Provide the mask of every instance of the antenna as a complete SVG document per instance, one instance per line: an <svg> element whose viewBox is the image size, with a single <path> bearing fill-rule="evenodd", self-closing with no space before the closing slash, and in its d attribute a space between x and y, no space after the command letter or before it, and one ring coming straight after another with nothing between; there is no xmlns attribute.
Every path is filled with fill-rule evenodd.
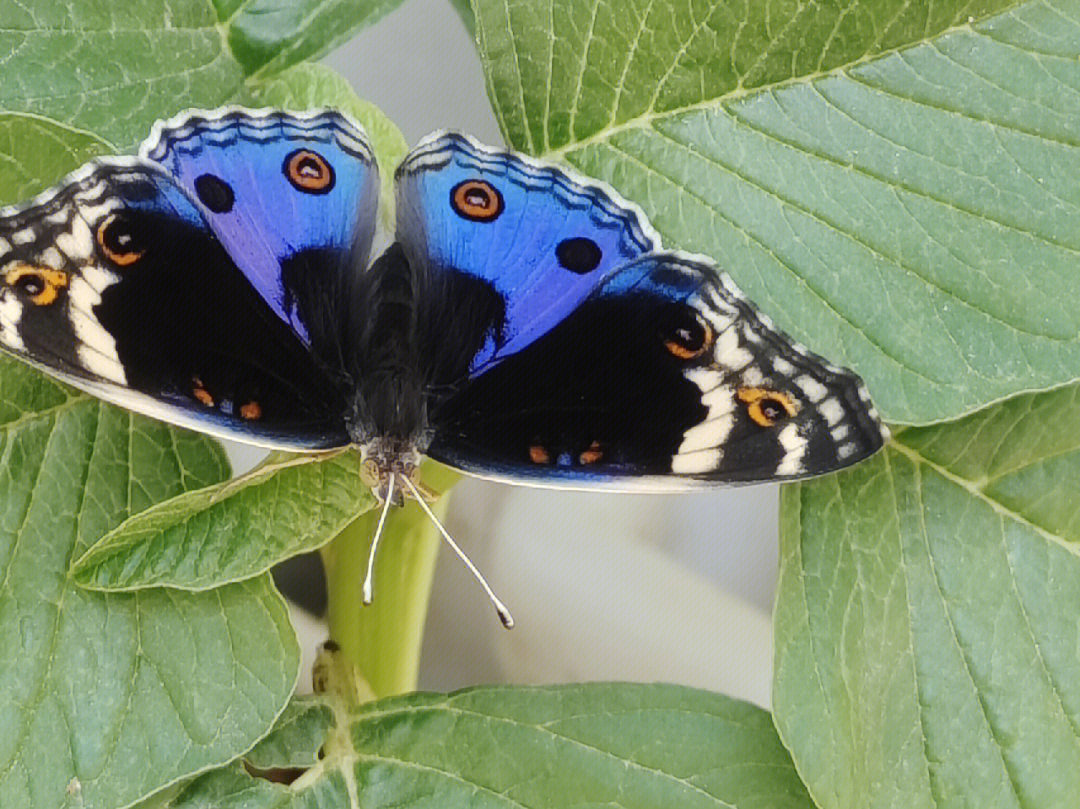
<svg viewBox="0 0 1080 809"><path fill-rule="evenodd" d="M514 625L514 620L508 609L495 594L484 577L460 547L456 543L427 504L425 500L408 476L403 475L402 480L412 493L415 499L435 525L447 543L476 579L484 590L494 607L503 626L508 629L512 629ZM382 518L379 527L381 531Z"/></svg>
<svg viewBox="0 0 1080 809"><path fill-rule="evenodd" d="M387 491L384 501L383 508L376 529L374 538L371 545L367 567L362 587L362 603L369 606L372 602L372 590L373 568L377 550L392 501L395 481L395 474L390 472Z"/></svg>

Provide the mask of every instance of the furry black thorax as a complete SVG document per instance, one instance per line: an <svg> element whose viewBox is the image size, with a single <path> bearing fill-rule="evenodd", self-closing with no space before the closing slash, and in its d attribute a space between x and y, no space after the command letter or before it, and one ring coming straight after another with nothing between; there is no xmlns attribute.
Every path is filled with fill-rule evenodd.
<svg viewBox="0 0 1080 809"><path fill-rule="evenodd" d="M289 285L297 301L306 303L300 314L309 328L313 355L321 358L327 376L334 380L333 397L340 402L341 414L349 438L389 472L396 458L426 451L442 407L468 380L470 362L487 340L500 338L504 315L504 300L486 281L458 272L409 261L400 245L394 243L368 268L341 266L348 258L339 256L334 267L328 255L299 255L284 277L299 284L323 273L323 282L306 291ZM324 283L328 271L337 279L334 285Z"/></svg>

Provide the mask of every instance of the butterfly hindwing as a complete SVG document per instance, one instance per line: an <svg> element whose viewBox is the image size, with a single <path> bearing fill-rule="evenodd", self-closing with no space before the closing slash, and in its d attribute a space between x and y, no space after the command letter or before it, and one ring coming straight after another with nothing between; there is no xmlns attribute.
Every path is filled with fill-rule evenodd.
<svg viewBox="0 0 1080 809"><path fill-rule="evenodd" d="M0 210L0 343L5 349L102 398L143 413L211 433L280 447L317 448L348 443L340 427L340 408L332 382L294 332L271 311L226 252L204 219L203 211L159 165L136 157L96 160L26 205Z"/></svg>
<svg viewBox="0 0 1080 809"><path fill-rule="evenodd" d="M470 381L437 415L438 429L429 454L442 461L482 475L557 485L599 485L611 488L682 488L711 483L793 479L818 474L854 463L882 446L883 432L859 378L820 359L775 329L708 261L678 253L654 253L630 263L611 276L559 324L526 347Z"/></svg>
<svg viewBox="0 0 1080 809"><path fill-rule="evenodd" d="M640 211L607 187L552 164L543 163L515 153L490 149L461 134L434 133L415 147L397 170L397 236L409 261L484 280L505 300L503 326L472 360L474 374L525 347L573 311L615 268L658 247L659 239Z"/></svg>
<svg viewBox="0 0 1080 809"><path fill-rule="evenodd" d="M322 324L307 321L327 316L325 310L303 311L305 298L312 298L312 286L340 295L351 279L347 277L366 264L375 228L379 186L377 165L363 128L345 114L330 109L301 113L228 107L212 111L191 111L157 124L139 153L163 165L205 209L208 223L239 267L273 311L309 344ZM311 278L318 274L340 276L332 278Z"/></svg>

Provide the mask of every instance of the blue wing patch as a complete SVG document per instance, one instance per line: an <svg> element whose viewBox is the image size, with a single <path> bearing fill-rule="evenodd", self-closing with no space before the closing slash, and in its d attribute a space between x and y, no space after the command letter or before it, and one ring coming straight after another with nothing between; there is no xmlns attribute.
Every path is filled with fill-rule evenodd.
<svg viewBox="0 0 1080 809"><path fill-rule="evenodd" d="M397 238L410 262L462 273L488 281L505 300L505 320L500 334L493 335L472 361L472 373L479 373L500 359L521 350L565 318L618 267L659 247L660 239L637 207L617 196L610 188L560 167L532 160L519 154L490 149L465 136L452 133L434 133L415 147L397 170Z"/></svg>
<svg viewBox="0 0 1080 809"><path fill-rule="evenodd" d="M189 111L156 125L140 149L140 155L163 165L190 194L202 203L210 226L243 273L275 312L306 341L311 337L298 303L298 290L305 282L294 275L315 272L350 272L366 263L375 227L379 185L377 165L362 126L344 114L330 109L301 113L228 107L212 111ZM304 260L314 252L322 254L319 261Z"/></svg>

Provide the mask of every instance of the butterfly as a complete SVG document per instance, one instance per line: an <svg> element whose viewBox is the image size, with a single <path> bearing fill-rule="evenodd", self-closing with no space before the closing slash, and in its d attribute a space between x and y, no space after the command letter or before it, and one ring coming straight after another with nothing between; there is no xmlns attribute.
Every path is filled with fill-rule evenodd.
<svg viewBox="0 0 1080 809"><path fill-rule="evenodd" d="M415 483L422 454L477 475L543 485L621 489L684 489L722 483L797 479L842 468L874 453L887 435L858 376L823 360L779 331L708 258L666 249L640 209L607 186L560 165L481 145L466 135L436 131L413 148L396 169L396 225L391 244L373 260L380 182L372 147L360 124L332 108L307 112L227 107L212 111L189 111L156 124L136 156L97 158L25 204L0 209L0 348L85 391L135 411L220 437L299 452L357 446L379 498L392 497L395 482Z"/></svg>

